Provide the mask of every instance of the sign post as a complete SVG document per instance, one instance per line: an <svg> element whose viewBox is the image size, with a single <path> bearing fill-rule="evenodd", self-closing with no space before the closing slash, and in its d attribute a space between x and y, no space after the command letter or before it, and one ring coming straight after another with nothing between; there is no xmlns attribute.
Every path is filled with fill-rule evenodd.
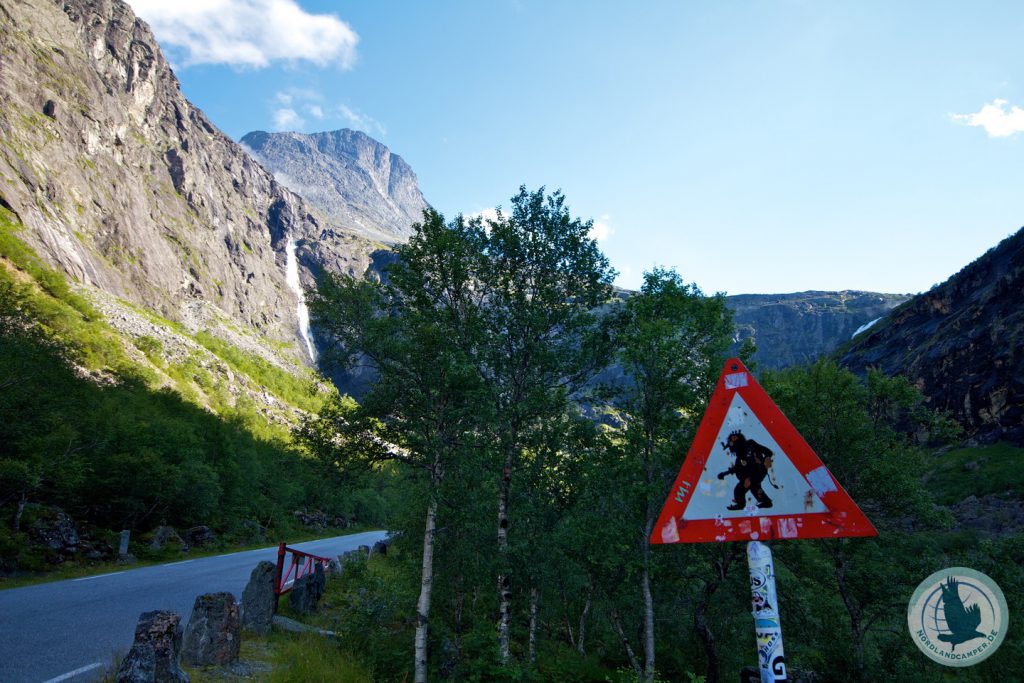
<svg viewBox="0 0 1024 683"><path fill-rule="evenodd" d="M738 358L727 360L693 442L651 534L651 544L749 541L748 556L761 679L765 683L787 681L771 552L761 541L777 539L877 536L875 528Z"/></svg>
<svg viewBox="0 0 1024 683"><path fill-rule="evenodd" d="M752 613L754 618L759 670L761 683L774 683L787 681L785 662L772 556L770 549L765 545L757 541L750 541L747 547L748 565L752 595Z"/></svg>

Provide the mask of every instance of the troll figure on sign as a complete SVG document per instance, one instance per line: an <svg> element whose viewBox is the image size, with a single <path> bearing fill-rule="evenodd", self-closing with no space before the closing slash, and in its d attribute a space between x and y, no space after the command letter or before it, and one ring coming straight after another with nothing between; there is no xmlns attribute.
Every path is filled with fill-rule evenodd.
<svg viewBox="0 0 1024 683"><path fill-rule="evenodd" d="M727 441L721 444L724 449L729 451L736 458L731 467L717 475L720 480L731 474L735 474L738 481L733 493L733 503L726 508L730 510L742 510L746 503L746 495L748 491L754 496L759 508L772 508L773 502L760 485L768 475L768 469L772 463L773 451L751 439L747 439L738 429L729 434Z"/></svg>

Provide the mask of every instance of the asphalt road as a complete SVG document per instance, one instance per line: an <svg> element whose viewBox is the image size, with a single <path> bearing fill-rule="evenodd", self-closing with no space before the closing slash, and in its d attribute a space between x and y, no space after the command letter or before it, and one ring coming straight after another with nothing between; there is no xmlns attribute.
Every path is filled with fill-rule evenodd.
<svg viewBox="0 0 1024 683"><path fill-rule="evenodd" d="M80 682L95 680L130 648L138 617L143 612L159 609L175 611L182 616L182 626L188 620L196 595L227 590L239 599L253 567L261 560L276 562L276 547L181 561L100 575L0 591L0 679L3 683ZM362 545L371 545L386 535L383 530L295 544L297 548L313 554L332 557Z"/></svg>

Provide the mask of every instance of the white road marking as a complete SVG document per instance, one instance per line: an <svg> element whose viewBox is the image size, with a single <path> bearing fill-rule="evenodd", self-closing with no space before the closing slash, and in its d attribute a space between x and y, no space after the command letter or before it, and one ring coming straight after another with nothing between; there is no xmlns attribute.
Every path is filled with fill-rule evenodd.
<svg viewBox="0 0 1024 683"><path fill-rule="evenodd" d="M101 667L103 663L97 662L90 664L68 672L59 676L49 679L42 683L59 683L70 679L78 675L92 670Z"/></svg>
<svg viewBox="0 0 1024 683"><path fill-rule="evenodd" d="M103 574L75 579L71 580L75 582L91 580L115 575L125 573L125 570L116 572Z"/></svg>
<svg viewBox="0 0 1024 683"><path fill-rule="evenodd" d="M177 562L169 563L161 566L175 566L184 564L195 561L192 559L188 560L180 561Z"/></svg>

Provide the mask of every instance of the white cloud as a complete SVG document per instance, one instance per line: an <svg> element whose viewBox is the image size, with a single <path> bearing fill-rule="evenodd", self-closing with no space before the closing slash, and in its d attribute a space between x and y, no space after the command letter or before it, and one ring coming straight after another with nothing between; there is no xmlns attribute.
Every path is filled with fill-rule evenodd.
<svg viewBox="0 0 1024 683"><path fill-rule="evenodd" d="M978 112L969 114L951 114L952 120L970 126L979 126L984 128L989 137L1007 137L1020 132L1024 132L1024 109L1014 105L1010 107L1006 100L996 99L989 104L984 105Z"/></svg>
<svg viewBox="0 0 1024 683"><path fill-rule="evenodd" d="M293 95L289 93L283 92L277 92L275 95L275 100L279 103L285 106L290 106L293 102Z"/></svg>
<svg viewBox="0 0 1024 683"><path fill-rule="evenodd" d="M296 130L304 125L304 120L299 116L295 110L288 108L275 110L273 117L275 130L281 131L288 130Z"/></svg>
<svg viewBox="0 0 1024 683"><path fill-rule="evenodd" d="M321 66L334 64L346 69L354 65L359 37L348 24L333 15L307 13L293 0L140 0L130 0L130 4L139 16L150 24L156 37L164 46L180 52L181 58L175 61L184 66L200 64L228 64L242 67L263 68L275 61L305 60Z"/></svg>
<svg viewBox="0 0 1024 683"><path fill-rule="evenodd" d="M605 241L615 232L610 223L611 217L606 214L593 221L592 227L589 233L589 237L599 242Z"/></svg>
<svg viewBox="0 0 1024 683"><path fill-rule="evenodd" d="M477 218L481 218L485 221L498 221L498 208L493 207L491 208L487 208L480 211L465 215L466 220L471 220Z"/></svg>
<svg viewBox="0 0 1024 683"><path fill-rule="evenodd" d="M338 112L351 128L370 134L385 136L387 131L382 124L371 117L360 113L343 104L339 104L337 108Z"/></svg>
<svg viewBox="0 0 1024 683"><path fill-rule="evenodd" d="M325 115L322 108L318 105L312 105L308 107L308 111L310 115L317 119L323 119Z"/></svg>

